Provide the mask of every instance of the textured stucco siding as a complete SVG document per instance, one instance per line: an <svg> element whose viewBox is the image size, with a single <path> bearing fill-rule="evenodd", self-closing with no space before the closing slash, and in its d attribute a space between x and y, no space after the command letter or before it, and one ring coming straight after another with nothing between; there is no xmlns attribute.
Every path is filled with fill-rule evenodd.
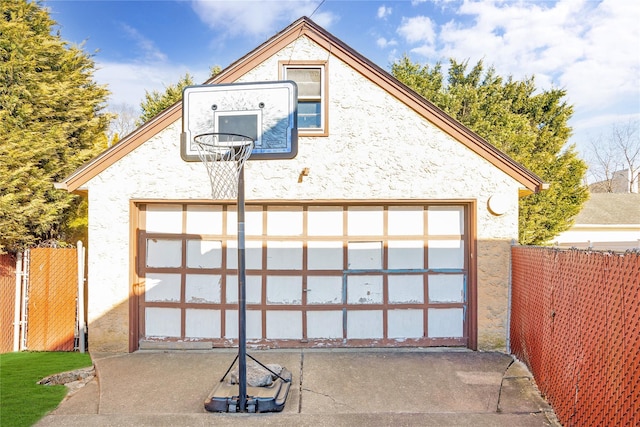
<svg viewBox="0 0 640 427"><path fill-rule="evenodd" d="M300 138L298 156L291 160L250 161L245 169L247 200L311 200L315 199L350 200L390 199L477 200L478 344L481 349L505 349L509 248L510 240L517 237L517 182L419 116L369 80L306 39L302 39L253 70L243 81L278 80L278 59L328 60L329 137ZM129 328L128 300L130 292L130 200L210 199L210 188L204 165L197 163L186 163L180 157L181 122L177 121L88 182L89 199L89 301L90 344L93 351L127 351ZM495 193L507 193L510 207L506 214L497 217L487 210L487 199ZM298 177L304 168L309 168L309 175L298 184Z"/></svg>

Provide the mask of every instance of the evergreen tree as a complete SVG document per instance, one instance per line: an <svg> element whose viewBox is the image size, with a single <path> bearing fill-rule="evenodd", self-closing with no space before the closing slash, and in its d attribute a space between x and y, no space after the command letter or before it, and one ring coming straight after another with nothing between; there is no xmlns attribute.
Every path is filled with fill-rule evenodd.
<svg viewBox="0 0 640 427"><path fill-rule="evenodd" d="M193 77L187 72L184 77L181 77L177 83L166 86L164 92L154 90L150 92L145 90L145 97L140 105L142 113L137 123L139 125L144 124L163 111L182 99L182 90L186 87L194 84ZM213 77L221 72L221 67L216 65L210 68L210 76Z"/></svg>
<svg viewBox="0 0 640 427"><path fill-rule="evenodd" d="M79 197L54 189L54 182L60 181L106 146L105 130L109 119L101 113L109 91L93 82L94 62L80 47L70 46L57 34L51 34L56 24L39 1L17 0L1 0L0 25L0 228L0 251L16 251L45 240L62 238L61 231L78 210Z"/></svg>
<svg viewBox="0 0 640 427"><path fill-rule="evenodd" d="M582 184L587 166L578 156L574 146L565 147L571 132L567 123L573 112L573 108L562 101L566 94L564 90L554 89L541 92L537 91L532 77L519 82L510 77L505 79L497 75L492 67L485 71L481 60L467 72L468 63L451 60L446 85L440 63L433 67L416 65L406 56L392 65L392 74L434 104L550 184L550 189L520 199L519 238L521 244L544 244L569 228L588 196L588 191Z"/></svg>

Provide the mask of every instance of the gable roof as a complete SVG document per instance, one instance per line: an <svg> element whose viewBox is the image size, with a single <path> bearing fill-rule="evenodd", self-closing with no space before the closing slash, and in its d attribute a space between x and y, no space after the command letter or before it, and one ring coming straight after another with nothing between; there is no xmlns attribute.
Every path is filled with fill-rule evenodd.
<svg viewBox="0 0 640 427"><path fill-rule="evenodd" d="M213 78L209 79L205 84L233 83L249 72L258 64L279 51L300 37L305 36L351 67L360 74L385 90L427 120L520 183L529 191L536 192L546 188L542 179L512 159L463 125L456 121L430 102L412 90L381 68L351 48L306 17L302 17L258 47L226 68ZM181 118L183 102L179 101L128 135L120 141L58 183L55 187L75 192L88 181L138 147L150 138Z"/></svg>
<svg viewBox="0 0 640 427"><path fill-rule="evenodd" d="M577 225L605 225L640 224L640 194L634 193L591 193L590 198L584 205L582 209L573 222Z"/></svg>

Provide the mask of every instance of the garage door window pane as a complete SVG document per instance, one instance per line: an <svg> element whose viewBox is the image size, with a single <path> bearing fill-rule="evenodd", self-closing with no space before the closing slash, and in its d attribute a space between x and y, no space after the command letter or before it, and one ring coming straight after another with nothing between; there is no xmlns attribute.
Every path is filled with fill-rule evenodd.
<svg viewBox="0 0 640 427"><path fill-rule="evenodd" d="M424 265L424 241L388 241L388 269L423 269Z"/></svg>
<svg viewBox="0 0 640 427"><path fill-rule="evenodd" d="M464 275L429 275L429 302L441 302L445 303L452 302L464 302Z"/></svg>
<svg viewBox="0 0 640 427"><path fill-rule="evenodd" d="M464 242L460 240L428 240L428 246L429 268L434 269L460 269L464 268Z"/></svg>
<svg viewBox="0 0 640 427"><path fill-rule="evenodd" d="M383 302L383 276L349 276L347 279L347 302L350 304L379 304Z"/></svg>
<svg viewBox="0 0 640 427"><path fill-rule="evenodd" d="M155 301L180 302L181 276L177 274L147 273L145 280L145 293L144 297L145 301Z"/></svg>
<svg viewBox="0 0 640 427"><path fill-rule="evenodd" d="M343 338L343 311L324 311L311 311L307 312L307 337L310 339L330 339Z"/></svg>
<svg viewBox="0 0 640 427"><path fill-rule="evenodd" d="M186 212L186 230L187 234L200 234L217 235L222 233L222 207L218 206L194 205L188 205Z"/></svg>
<svg viewBox="0 0 640 427"><path fill-rule="evenodd" d="M387 315L388 317L388 338L394 338L398 339L407 338L421 338L424 334L424 319L423 310L409 309L403 310L389 310Z"/></svg>
<svg viewBox="0 0 640 427"><path fill-rule="evenodd" d="M220 310L194 309L187 309L185 313L185 338L220 338L221 334L221 314Z"/></svg>
<svg viewBox="0 0 640 427"><path fill-rule="evenodd" d="M307 268L310 270L343 270L343 255L344 257L343 243L339 241L310 241L307 243L308 251L308 255Z"/></svg>
<svg viewBox="0 0 640 427"><path fill-rule="evenodd" d="M182 205L178 205L148 204L146 212L146 232L169 233L177 234L182 233Z"/></svg>
<svg viewBox="0 0 640 427"><path fill-rule="evenodd" d="M392 206L388 208L388 235L405 235L422 236L424 233L424 209L422 206L416 207L394 207Z"/></svg>
<svg viewBox="0 0 640 427"><path fill-rule="evenodd" d="M460 206L432 206L428 208L428 233L430 236L437 235L464 235L464 208Z"/></svg>
<svg viewBox="0 0 640 427"><path fill-rule="evenodd" d="M307 214L307 233L311 236L343 236L343 212L342 208L334 207L309 207Z"/></svg>
<svg viewBox="0 0 640 427"><path fill-rule="evenodd" d="M347 338L352 339L368 339L383 338L383 315L382 311L376 310L360 310L356 311L348 311L347 316Z"/></svg>
<svg viewBox="0 0 640 427"><path fill-rule="evenodd" d="M302 277L276 276L267 276L267 304L293 304L298 305L302 303Z"/></svg>
<svg viewBox="0 0 640 427"><path fill-rule="evenodd" d="M432 338L458 338L463 336L463 308L448 308L446 309L428 309L428 336Z"/></svg>
<svg viewBox="0 0 640 427"><path fill-rule="evenodd" d="M350 236L383 235L384 225L383 207L350 207L348 210L348 235Z"/></svg>
<svg viewBox="0 0 640 427"><path fill-rule="evenodd" d="M181 310L177 308L170 308L148 307L145 310L145 333L147 337L155 337L159 338L164 337L181 337Z"/></svg>
<svg viewBox="0 0 640 427"><path fill-rule="evenodd" d="M298 236L302 234L303 228L303 213L302 208L269 208L267 212L267 234L271 236L277 235L290 236Z"/></svg>
<svg viewBox="0 0 640 427"><path fill-rule="evenodd" d="M187 240L187 267L192 268L220 268L222 263L222 241Z"/></svg>
<svg viewBox="0 0 640 427"><path fill-rule="evenodd" d="M371 269L381 269L383 264L383 259L382 242L348 242L348 269L354 270Z"/></svg>
<svg viewBox="0 0 640 427"><path fill-rule="evenodd" d="M221 303L221 275L211 275L189 274L185 278L185 301L188 303Z"/></svg>
<svg viewBox="0 0 640 427"><path fill-rule="evenodd" d="M424 290L423 275L388 275L388 283L389 303L393 304L404 303L418 303L420 304L424 302Z"/></svg>
<svg viewBox="0 0 640 427"><path fill-rule="evenodd" d="M302 312L298 311L266 311L266 323L267 339L302 339Z"/></svg>
<svg viewBox="0 0 640 427"><path fill-rule="evenodd" d="M258 310L246 310L246 335L247 339L258 339L262 338L262 312ZM238 339L238 310L227 310L225 313L225 326L226 330L225 334L225 338L232 339Z"/></svg>
<svg viewBox="0 0 640 427"><path fill-rule="evenodd" d="M156 239L147 239L146 266L149 267L154 267L165 268L180 267L182 264L182 241L178 240Z"/></svg>
<svg viewBox="0 0 640 427"><path fill-rule="evenodd" d="M343 299L342 285L343 281L342 277L330 276L309 276L307 279L307 304L341 304Z"/></svg>
<svg viewBox="0 0 640 427"><path fill-rule="evenodd" d="M302 242L296 241L269 241L267 244L267 269L284 270L302 270L303 246Z"/></svg>

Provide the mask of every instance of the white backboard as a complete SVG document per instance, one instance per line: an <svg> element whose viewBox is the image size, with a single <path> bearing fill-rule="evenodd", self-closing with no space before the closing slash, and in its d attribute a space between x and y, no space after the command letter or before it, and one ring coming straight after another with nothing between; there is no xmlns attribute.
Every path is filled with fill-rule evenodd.
<svg viewBox="0 0 640 427"><path fill-rule="evenodd" d="M254 148L250 159L291 159L297 155L297 84L292 81L261 82L188 86L183 90L183 126L181 138L181 157L186 161L200 161L193 139L195 136L206 133L228 133L248 136L254 140Z"/></svg>

